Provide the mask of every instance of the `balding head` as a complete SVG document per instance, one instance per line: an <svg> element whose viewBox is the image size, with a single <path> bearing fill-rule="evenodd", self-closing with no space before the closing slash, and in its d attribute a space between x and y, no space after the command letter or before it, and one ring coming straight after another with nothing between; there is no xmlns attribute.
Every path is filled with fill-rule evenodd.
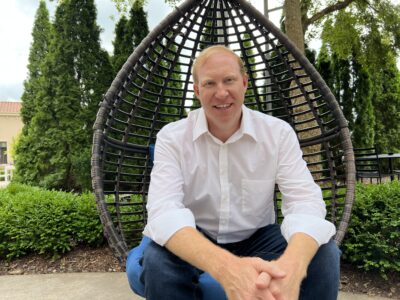
<svg viewBox="0 0 400 300"><path fill-rule="evenodd" d="M198 84L198 78L197 73L199 66L206 62L207 59L212 55L216 53L226 53L227 55L231 55L236 58L239 68L240 72L243 76L246 72L243 61L242 60L238 55L229 48L223 45L214 45L216 46L211 46L201 51L197 58L195 60L192 67L192 73L194 81L194 83Z"/></svg>

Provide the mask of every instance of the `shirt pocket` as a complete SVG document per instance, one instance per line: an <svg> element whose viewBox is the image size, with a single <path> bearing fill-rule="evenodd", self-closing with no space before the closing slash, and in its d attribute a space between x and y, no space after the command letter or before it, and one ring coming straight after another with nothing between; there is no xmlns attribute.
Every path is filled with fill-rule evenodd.
<svg viewBox="0 0 400 300"><path fill-rule="evenodd" d="M242 179L242 202L241 200L242 210L243 214L250 215L254 217L258 217L271 218L271 214L274 214L274 198L275 180L273 179L256 180Z"/></svg>

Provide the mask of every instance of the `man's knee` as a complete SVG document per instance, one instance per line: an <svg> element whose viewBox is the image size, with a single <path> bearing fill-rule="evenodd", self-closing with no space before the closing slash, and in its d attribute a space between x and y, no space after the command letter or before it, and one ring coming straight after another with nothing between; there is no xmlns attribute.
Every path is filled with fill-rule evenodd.
<svg viewBox="0 0 400 300"><path fill-rule="evenodd" d="M341 253L335 241L333 240L332 240L326 244L322 245L317 252L313 260L313 264L329 271L337 270L338 272L340 265L340 257Z"/></svg>
<svg viewBox="0 0 400 300"><path fill-rule="evenodd" d="M147 299L192 299L194 295L201 293L198 287L199 278L199 274L198 270L172 253L164 247L162 247L153 242L151 242L144 252L143 259L143 272L141 278L145 288L145 295ZM181 291L178 295L176 291Z"/></svg>
<svg viewBox="0 0 400 300"><path fill-rule="evenodd" d="M321 246L312 260L308 269L307 276L312 280L320 280L320 281L328 284L329 282L335 285L335 282L339 282L340 272L340 251L335 241L331 240L330 242Z"/></svg>
<svg viewBox="0 0 400 300"><path fill-rule="evenodd" d="M144 271L149 273L158 274L161 272L166 270L168 265L169 265L168 261L172 259L173 254L168 251L165 247L160 246L154 242L151 242L145 250L143 254L143 259L142 263Z"/></svg>
<svg viewBox="0 0 400 300"><path fill-rule="evenodd" d="M303 282L301 288L301 293L300 300L319 299L332 300L337 299L339 285L340 271L340 251L335 241L331 240L330 242L321 246L312 260L307 271L307 276Z"/></svg>
<svg viewBox="0 0 400 300"><path fill-rule="evenodd" d="M167 278L171 278L180 277L182 272L188 274L194 273L195 268L189 264L178 257L167 249L153 242L151 242L145 250L143 256L143 274L146 279L147 276L154 277L163 278L167 281Z"/></svg>

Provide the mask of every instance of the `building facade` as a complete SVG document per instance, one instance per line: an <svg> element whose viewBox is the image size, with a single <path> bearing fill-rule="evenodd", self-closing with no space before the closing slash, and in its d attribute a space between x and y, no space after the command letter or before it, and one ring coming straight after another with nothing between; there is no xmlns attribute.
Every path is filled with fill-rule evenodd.
<svg viewBox="0 0 400 300"><path fill-rule="evenodd" d="M17 137L22 130L23 124L20 114L22 103L20 102L0 102L0 165L13 165L13 159L11 155L11 151L13 142Z"/></svg>

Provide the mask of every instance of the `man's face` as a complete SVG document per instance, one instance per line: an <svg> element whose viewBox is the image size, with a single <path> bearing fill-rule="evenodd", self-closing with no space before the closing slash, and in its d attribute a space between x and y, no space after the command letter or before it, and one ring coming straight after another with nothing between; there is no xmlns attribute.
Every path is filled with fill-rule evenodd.
<svg viewBox="0 0 400 300"><path fill-rule="evenodd" d="M231 53L221 51L211 54L197 69L197 74L198 82L194 84L195 95L199 98L206 115L210 132L213 134L220 131L236 131L240 126L242 107L246 90L248 85L248 79L247 75L241 73L237 60Z"/></svg>

